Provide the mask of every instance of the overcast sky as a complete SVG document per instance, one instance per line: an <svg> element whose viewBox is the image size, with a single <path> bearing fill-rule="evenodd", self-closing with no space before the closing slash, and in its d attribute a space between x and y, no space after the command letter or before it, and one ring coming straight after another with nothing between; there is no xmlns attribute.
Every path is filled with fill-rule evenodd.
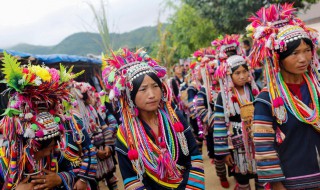
<svg viewBox="0 0 320 190"><path fill-rule="evenodd" d="M0 48L8 48L19 43L26 43L34 45L55 45L71 34L78 32L97 32L94 18L88 3L94 5L97 10L100 10L101 0L11 0L2 2L0 8ZM163 13L163 0L105 0L108 19L111 32L121 33L130 31L143 26L155 26L159 17L162 22L166 20L169 14L168 11Z"/></svg>

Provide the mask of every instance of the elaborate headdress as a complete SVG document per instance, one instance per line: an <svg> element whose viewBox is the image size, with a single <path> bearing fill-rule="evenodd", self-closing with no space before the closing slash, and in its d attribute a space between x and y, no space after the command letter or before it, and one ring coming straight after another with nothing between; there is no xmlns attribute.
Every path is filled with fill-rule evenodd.
<svg viewBox="0 0 320 190"><path fill-rule="evenodd" d="M297 10L293 8L293 4L286 4L280 5L273 4L266 8L262 8L253 16L248 19L252 22L247 28L248 33L252 36L253 40L251 59L252 63L256 65L264 65L268 91L270 92L270 97L273 113L280 124L287 121L287 110L294 114L300 121L311 124L317 128L319 124L319 103L318 98L320 90L319 87L319 64L318 57L316 52L317 48L317 33L314 29L309 28L298 18L294 14ZM310 91L313 101L316 105L313 111L303 110L307 108L301 104L303 103L292 96L283 80L280 70L279 63L279 53L286 51L288 44L294 41L304 39L302 38L310 39L313 43L313 58L307 72L303 75L306 81L311 85L314 90Z"/></svg>
<svg viewBox="0 0 320 190"><path fill-rule="evenodd" d="M43 142L60 136L64 128L60 122L60 117L54 116L56 112L55 107L63 101L69 99L69 91L67 90L68 82L80 74L71 74L72 68L68 70L60 64L60 71L55 69L37 65L22 65L13 57L4 52L3 67L2 71L6 77L3 82L7 84L8 88L5 92L10 92L11 97L9 101L8 107L4 113L5 117L0 121L0 127L3 131L4 139L9 141L8 147L6 155L10 160L7 164L9 170L6 177L7 187L10 188L16 184L21 178L25 168L25 162L29 162L35 169L33 152L38 150ZM42 112L40 110L44 108L47 109Z"/></svg>
<svg viewBox="0 0 320 190"><path fill-rule="evenodd" d="M216 81L214 75L215 71L218 65L216 51L210 47L206 48L202 48L194 52L193 56L197 61L199 65L203 82L203 85L206 89L207 96L208 102L210 102L214 100L213 96L215 93L214 89L211 88L216 84Z"/></svg>
<svg viewBox="0 0 320 190"><path fill-rule="evenodd" d="M170 181L171 185L177 186L182 178L177 171L175 164L178 158L177 150L180 144L185 155L189 154L185 138L183 132L183 127L174 111L171 107L171 92L167 85L163 80L165 77L166 71L163 67L159 66L155 60L148 56L146 52L140 49L134 53L126 49L121 49L116 52L112 52L112 56L106 58L107 66L103 71L102 75L107 89L110 89L109 98L115 103L121 114L122 124L123 128L120 129L118 133L121 133L121 129L124 129L126 140L125 144L128 146L128 156L141 179L145 171L154 178L160 181L164 178ZM170 134L165 140L161 148L167 148L168 150L165 155L155 146L150 147L146 137L141 127L142 123L137 116L137 110L130 96L133 86L132 82L138 77L149 73L155 73L162 81L162 85L161 87L163 95L158 115L161 118L169 123L162 125L166 128L166 132ZM170 152L170 156L166 154Z"/></svg>
<svg viewBox="0 0 320 190"><path fill-rule="evenodd" d="M217 53L219 60L224 60L228 58L227 52L230 51L235 51L237 55L244 55L244 53L240 45L239 38L241 37L237 34L233 34L229 35L228 34L223 37L224 36L221 36L215 40L211 42L211 44L215 49L217 52Z"/></svg>
<svg viewBox="0 0 320 190"><path fill-rule="evenodd" d="M237 99L234 95L235 92L233 91L234 85L231 77L233 68L242 65L247 65L247 66L249 70L249 74L248 83L250 83L251 87L251 92L247 92L254 96L258 96L259 90L256 84L252 75L253 70L252 72L249 62L249 60L242 56L236 55L232 55L234 56L231 56L224 62L219 66L215 73L215 77L220 79L219 80L220 86L224 109L225 109L226 119L227 124L229 122L228 118L237 114L240 114L240 107L239 103Z"/></svg>

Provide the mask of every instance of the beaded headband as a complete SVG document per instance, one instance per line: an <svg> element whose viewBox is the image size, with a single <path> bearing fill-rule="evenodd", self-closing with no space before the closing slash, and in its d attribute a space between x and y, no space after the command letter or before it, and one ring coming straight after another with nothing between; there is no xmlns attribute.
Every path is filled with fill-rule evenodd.
<svg viewBox="0 0 320 190"><path fill-rule="evenodd" d="M36 117L36 119L31 121L33 123L29 129L27 129L25 134L24 135L25 138L33 138L37 141L41 141L49 139L56 137L60 135L63 129L63 127L59 125L60 118L58 117L53 117L50 113L46 112L40 112Z"/></svg>
<svg viewBox="0 0 320 190"><path fill-rule="evenodd" d="M304 29L298 26L293 26L287 25L280 28L275 41L277 45L275 47L276 50L280 49L280 52L285 51L288 43L301 39L306 38L306 39L310 39L309 35L308 35Z"/></svg>
<svg viewBox="0 0 320 190"><path fill-rule="evenodd" d="M235 56L230 56L226 61L228 65L228 67L232 68L231 69L238 66L248 64L247 62L242 56L234 55Z"/></svg>

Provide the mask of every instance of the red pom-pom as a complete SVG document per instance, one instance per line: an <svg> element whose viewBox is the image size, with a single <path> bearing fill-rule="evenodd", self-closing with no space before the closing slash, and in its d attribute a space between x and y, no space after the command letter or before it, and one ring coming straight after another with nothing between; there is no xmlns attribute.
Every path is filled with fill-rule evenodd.
<svg viewBox="0 0 320 190"><path fill-rule="evenodd" d="M30 120L33 122L37 121L36 120L36 116L34 114L33 116Z"/></svg>
<svg viewBox="0 0 320 190"><path fill-rule="evenodd" d="M236 96L232 96L231 99L231 100L233 103L237 102L237 97Z"/></svg>
<svg viewBox="0 0 320 190"><path fill-rule="evenodd" d="M252 92L253 96L257 96L259 92L257 89L253 89Z"/></svg>
<svg viewBox="0 0 320 190"><path fill-rule="evenodd" d="M165 142L161 142L160 145L161 148L166 148L166 143Z"/></svg>
<svg viewBox="0 0 320 190"><path fill-rule="evenodd" d="M182 124L180 123L182 122L178 122L174 123L174 128L176 132L183 132L184 130L184 128Z"/></svg>
<svg viewBox="0 0 320 190"><path fill-rule="evenodd" d="M40 138L41 138L45 135L44 134L43 130L39 130L36 132L36 136Z"/></svg>
<svg viewBox="0 0 320 190"><path fill-rule="evenodd" d="M55 115L55 110L52 109L48 112L52 115Z"/></svg>
<svg viewBox="0 0 320 190"><path fill-rule="evenodd" d="M128 151L128 157L130 160L134 160L138 159L138 151L134 149L132 149Z"/></svg>
<svg viewBox="0 0 320 190"><path fill-rule="evenodd" d="M30 73L28 72L30 71L26 68L23 68L23 71L22 72L26 74Z"/></svg>

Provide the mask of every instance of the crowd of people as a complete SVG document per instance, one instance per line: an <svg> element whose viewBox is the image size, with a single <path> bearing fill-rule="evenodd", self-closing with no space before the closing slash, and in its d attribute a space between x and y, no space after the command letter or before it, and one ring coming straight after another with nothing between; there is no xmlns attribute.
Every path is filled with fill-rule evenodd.
<svg viewBox="0 0 320 190"><path fill-rule="evenodd" d="M36 65L22 65L13 57L4 52L3 72L7 86L5 93L10 96L8 106L0 123L0 186L4 189L30 190L65 189L83 190L88 189L99 189L98 183L103 181L110 190L117 190L118 179L115 175L116 165L119 164L125 190L188 189L196 190L205 189L203 158L202 154L207 154L214 166L222 188L229 188L228 176L233 176L236 182L235 190L264 189L282 190L287 189L320 189L320 133L319 106L320 85L319 62L317 54L317 31L307 27L296 15L292 4L274 5L262 8L248 20L252 23L246 28L251 40L241 40L239 34L227 34L212 41L211 46L202 48L193 53L190 63L184 65L176 64L172 69L174 77L167 77L167 69L141 49L134 52L124 48L103 57L103 69L101 77L103 81L103 90L99 92L90 84L76 81L76 77L84 73L72 73L72 68L68 69L61 65L59 69ZM255 187L250 187L250 179L255 180ZM202 146L206 146L207 152L203 152Z"/></svg>

